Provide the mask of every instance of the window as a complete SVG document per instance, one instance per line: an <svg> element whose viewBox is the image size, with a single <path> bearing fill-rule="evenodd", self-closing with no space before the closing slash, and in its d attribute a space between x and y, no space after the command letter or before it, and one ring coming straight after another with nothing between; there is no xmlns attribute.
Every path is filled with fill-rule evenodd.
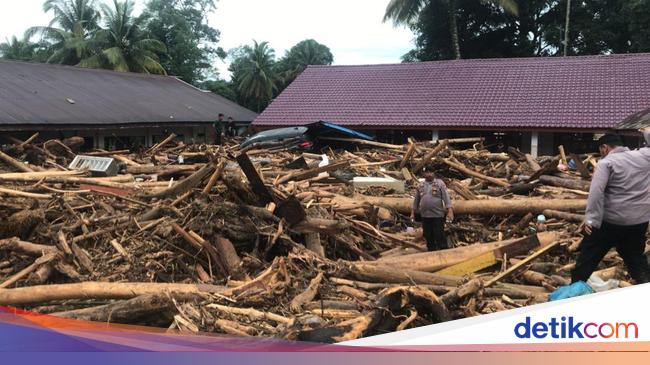
<svg viewBox="0 0 650 365"><path fill-rule="evenodd" d="M132 151L136 151L145 147L146 147L146 136L108 136L104 138L105 149L110 150L117 150L128 149Z"/></svg>

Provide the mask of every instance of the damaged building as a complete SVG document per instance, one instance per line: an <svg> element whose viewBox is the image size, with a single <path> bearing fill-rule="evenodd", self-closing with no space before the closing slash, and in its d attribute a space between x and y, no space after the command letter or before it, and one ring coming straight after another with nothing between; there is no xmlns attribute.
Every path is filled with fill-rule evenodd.
<svg viewBox="0 0 650 365"><path fill-rule="evenodd" d="M553 154L559 145L570 146L577 152L594 151L594 137L611 129L630 116L650 106L650 53L602 56L461 60L379 65L344 66L309 66L253 123L258 129L308 124L320 119L376 134L379 140L403 144L411 136L419 140L483 136L493 151L513 146L533 155ZM641 142L637 137L630 137L628 143L633 145Z"/></svg>
<svg viewBox="0 0 650 365"><path fill-rule="evenodd" d="M210 141L214 134L213 123L220 113L242 127L250 124L257 114L223 97L199 89L175 77L109 71L57 65L4 61L0 62L0 135L10 135L16 138L27 138L37 131L42 138L64 138L72 136L84 136L86 148L114 149L149 146L161 141L171 133L176 133L178 141L189 143Z"/></svg>

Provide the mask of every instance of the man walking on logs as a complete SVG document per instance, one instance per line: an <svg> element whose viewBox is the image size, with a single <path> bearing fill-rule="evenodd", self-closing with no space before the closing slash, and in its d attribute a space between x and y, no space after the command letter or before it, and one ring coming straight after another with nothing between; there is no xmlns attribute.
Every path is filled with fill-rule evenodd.
<svg viewBox="0 0 650 365"><path fill-rule="evenodd" d="M417 188L414 201L411 215L411 219L415 220L417 213L421 218L424 237L426 241L428 250L433 251L447 249L448 245L444 230L445 219L449 222L453 221L454 215L451 200L445 183L440 179L436 178L432 168L426 167L423 173L425 181Z"/></svg>
<svg viewBox="0 0 650 365"><path fill-rule="evenodd" d="M650 157L646 151L641 150L631 151L623 145L620 135L605 135L599 139L599 148L602 158L598 164L592 180L587 206L584 228L585 234L575 268L572 273L572 282L587 281L600 262L612 247L615 247L627 266L630 275L638 284L650 282L650 268L644 254L646 233L650 219Z"/></svg>

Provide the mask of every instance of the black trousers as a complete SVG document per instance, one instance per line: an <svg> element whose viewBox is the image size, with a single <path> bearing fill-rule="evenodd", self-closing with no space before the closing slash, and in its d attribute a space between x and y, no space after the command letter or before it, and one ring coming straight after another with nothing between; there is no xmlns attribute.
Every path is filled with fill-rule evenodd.
<svg viewBox="0 0 650 365"><path fill-rule="evenodd" d="M611 248L615 247L617 251L624 261L628 269L629 274L638 284L650 282L650 268L646 257L644 254L646 232L648 228L648 223L631 226L622 226L609 223L603 222L600 229L594 229L591 235L586 236L581 243L580 252L575 268L572 273L572 282L581 281L587 281L601 261Z"/></svg>
<svg viewBox="0 0 650 365"><path fill-rule="evenodd" d="M444 229L445 218L430 218L422 217L421 220L422 220L423 234L425 239L427 243L427 247L429 251L443 250L448 248L447 241L445 234Z"/></svg>

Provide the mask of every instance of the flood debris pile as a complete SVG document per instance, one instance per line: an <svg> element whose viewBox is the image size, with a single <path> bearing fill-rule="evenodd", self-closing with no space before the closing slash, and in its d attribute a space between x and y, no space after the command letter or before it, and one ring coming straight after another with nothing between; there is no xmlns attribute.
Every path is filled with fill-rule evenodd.
<svg viewBox="0 0 650 365"><path fill-rule="evenodd" d="M561 155L537 158L510 149L507 153L490 153L479 138L395 145L359 140L351 150L327 149L318 154L275 149L241 151L235 139L222 146L174 143L174 135L143 151L96 151L79 154L83 139L40 141L37 135L2 146L0 162L0 304L67 318L162 327L185 332L209 332L321 342L342 341L544 302L550 291L569 282L571 264L580 241L579 231L595 156ZM449 250L427 253L420 228L409 220L411 196L419 172L428 165L446 182L452 196L457 220L448 226ZM611 252L598 273L602 279L617 278L626 286L628 279L620 258ZM91 162L69 169L75 157ZM535 224L538 213L548 217L544 224ZM109 172L114 162L119 174ZM576 169L557 170L572 164Z"/></svg>

